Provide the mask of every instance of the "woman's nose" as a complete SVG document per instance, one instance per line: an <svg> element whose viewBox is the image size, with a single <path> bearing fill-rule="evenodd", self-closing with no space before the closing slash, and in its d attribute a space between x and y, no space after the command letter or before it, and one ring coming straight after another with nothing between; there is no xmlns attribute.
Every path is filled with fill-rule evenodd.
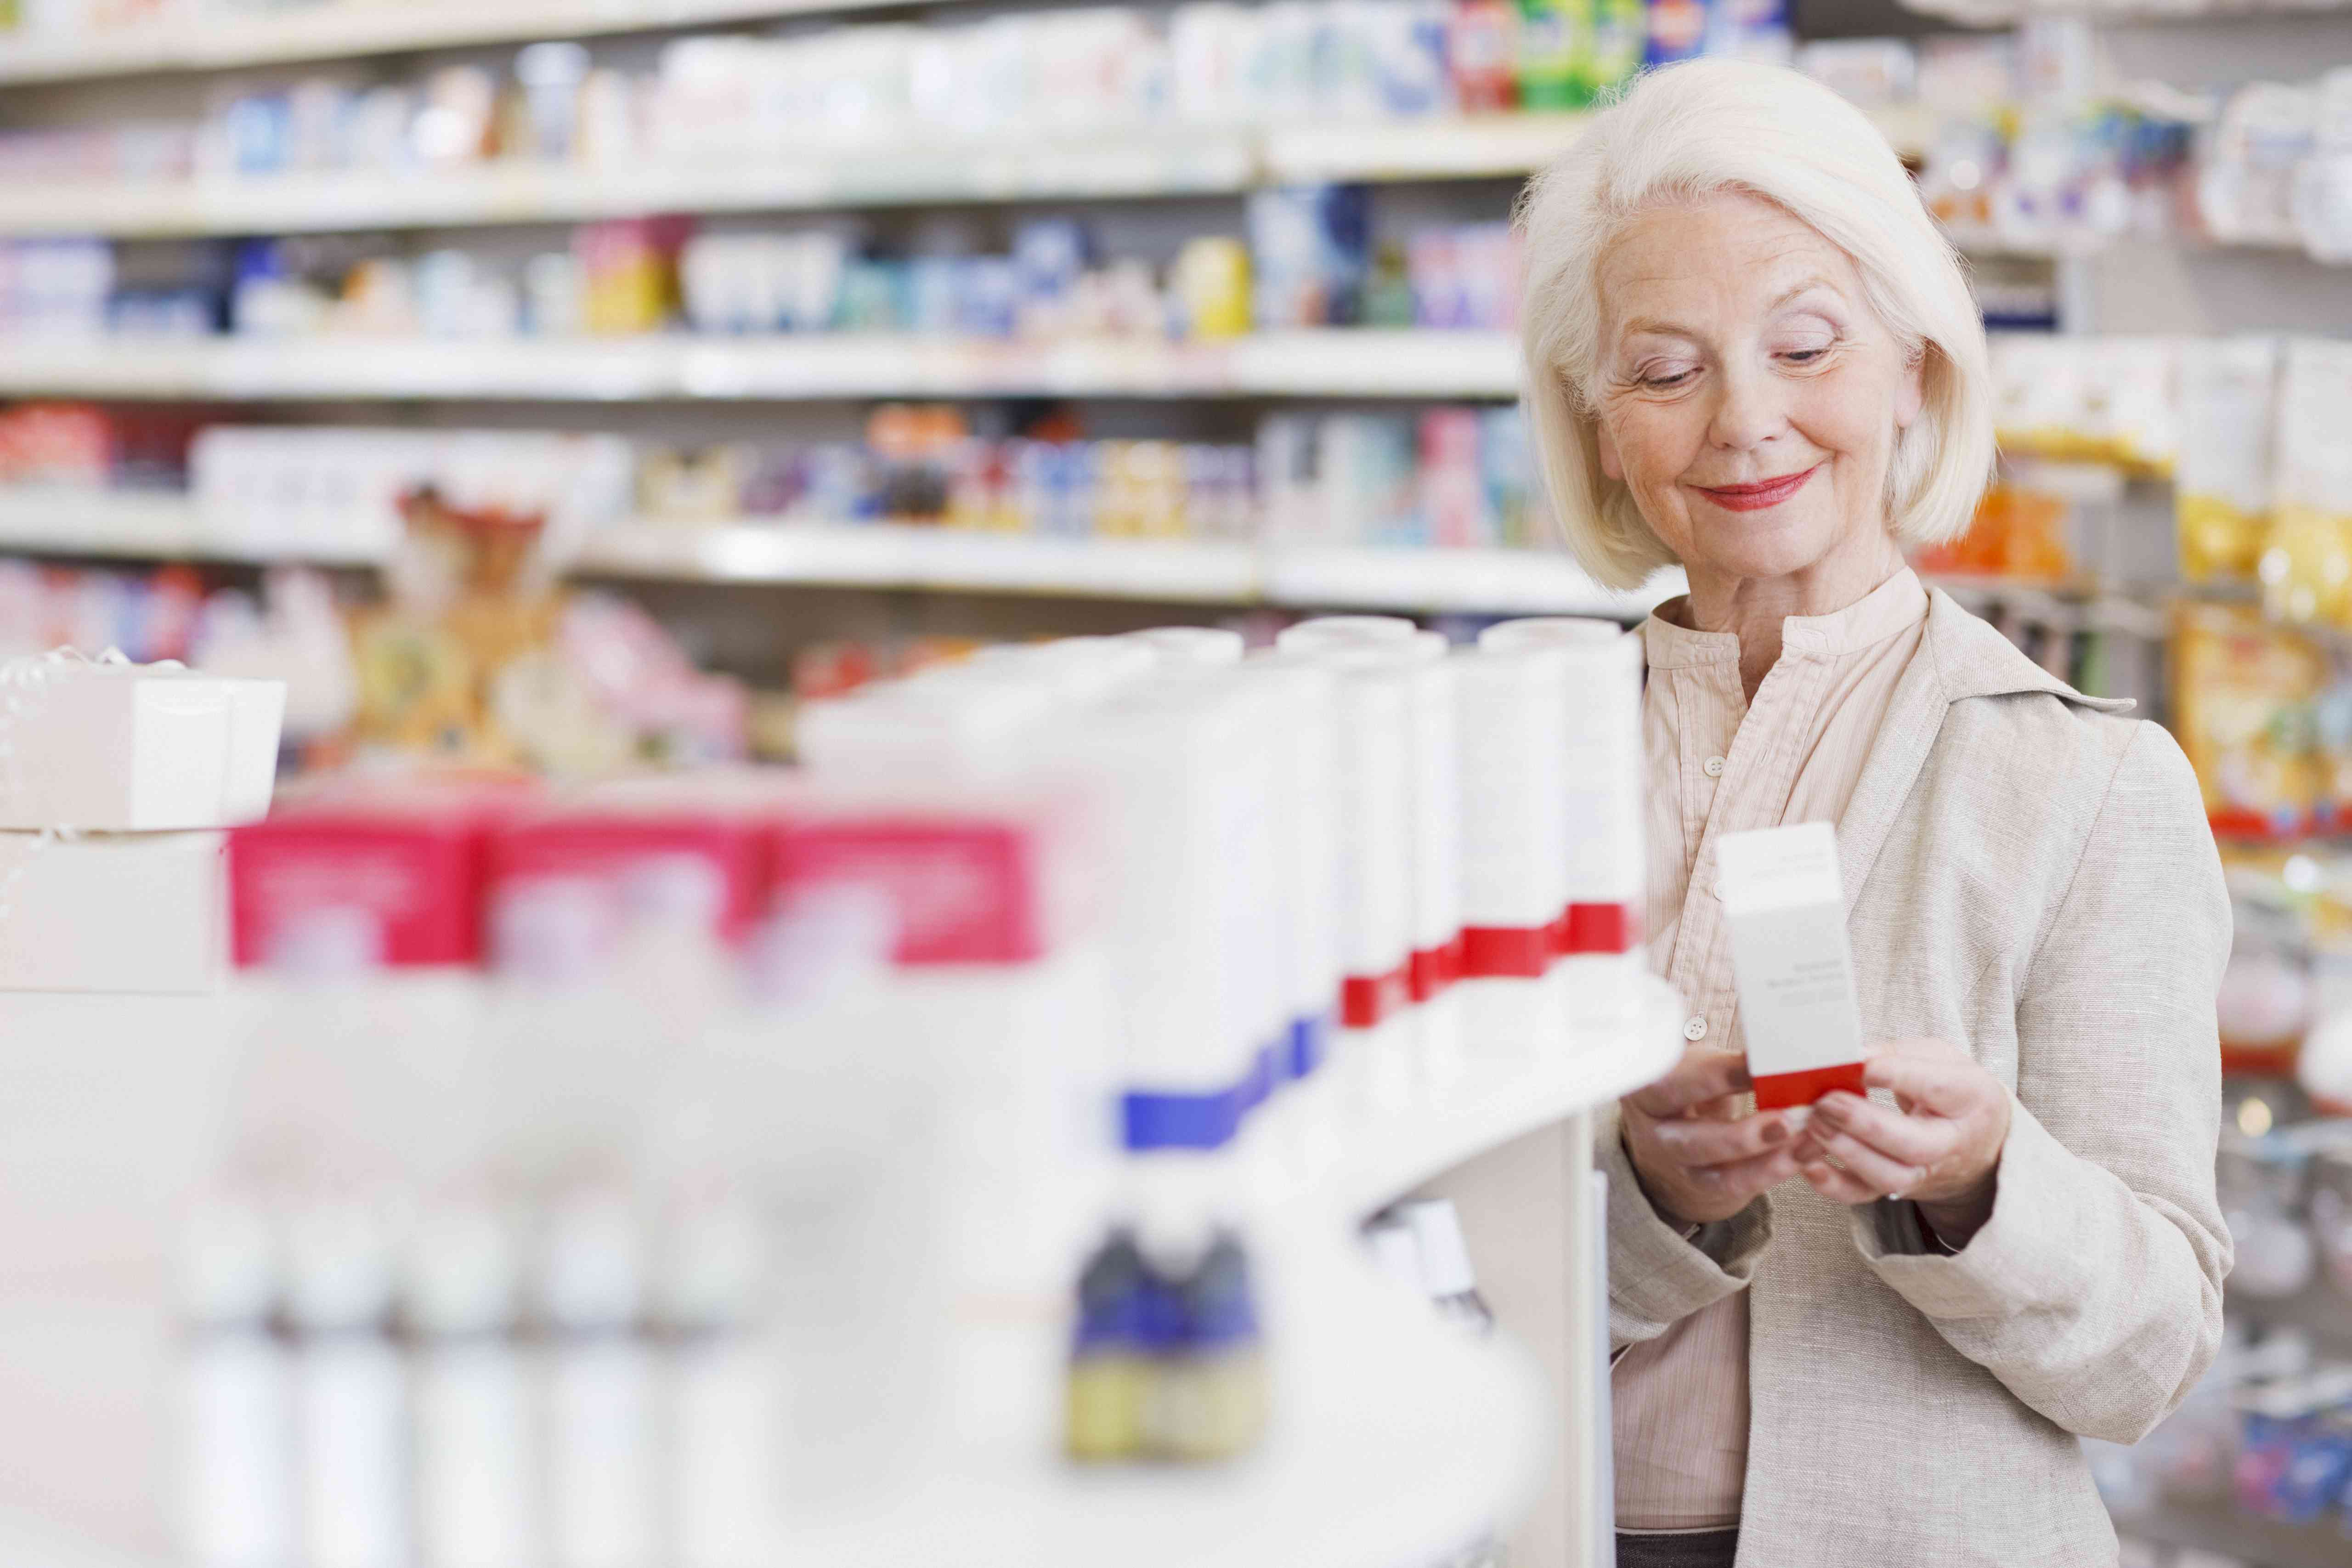
<svg viewBox="0 0 2352 1568"><path fill-rule="evenodd" d="M1780 390L1773 378L1756 371L1728 371L1717 382L1719 389L1708 433L1711 443L1730 450L1744 450L1762 444L1785 431L1787 421Z"/></svg>

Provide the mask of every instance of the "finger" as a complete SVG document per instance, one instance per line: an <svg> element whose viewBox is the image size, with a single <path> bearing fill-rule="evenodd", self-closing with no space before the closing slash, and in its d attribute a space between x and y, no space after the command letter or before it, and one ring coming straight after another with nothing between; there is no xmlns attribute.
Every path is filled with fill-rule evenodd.
<svg viewBox="0 0 2352 1568"><path fill-rule="evenodd" d="M1801 1175L1814 1190L1834 1202L1850 1205L1873 1201L1881 1195L1851 1173L1825 1164L1811 1164L1801 1167Z"/></svg>
<svg viewBox="0 0 2352 1568"><path fill-rule="evenodd" d="M1775 1110L1728 1121L1680 1118L1654 1123L1650 1134L1659 1150L1675 1163L1690 1168L1714 1166L1748 1160L1792 1142L1806 1119L1801 1112Z"/></svg>
<svg viewBox="0 0 2352 1568"><path fill-rule="evenodd" d="M1842 1132L1894 1161L1919 1167L1931 1166L1949 1153L1959 1139L1958 1124L1942 1117L1916 1117L1889 1110L1852 1094L1838 1092L1825 1096L1815 1105L1812 1123L1824 1133Z"/></svg>
<svg viewBox="0 0 2352 1568"><path fill-rule="evenodd" d="M1686 1171L1684 1177L1698 1191L1743 1207L1757 1195L1780 1184L1798 1173L1800 1167L1791 1147L1783 1147L1748 1160Z"/></svg>
<svg viewBox="0 0 2352 1568"><path fill-rule="evenodd" d="M1873 1057L1864 1065L1864 1081L1868 1087L1889 1089L1913 1106L1924 1108L1938 1115L1955 1116L1969 1107L1977 1086L1974 1062L1940 1057L1894 1053Z"/></svg>
<svg viewBox="0 0 2352 1568"><path fill-rule="evenodd" d="M1921 1184L1928 1173L1923 1166L1890 1158L1849 1135L1817 1127L1810 1133L1823 1155L1843 1168L1843 1173L1869 1189L1871 1197L1899 1194ZM1808 1164L1808 1170L1819 1167Z"/></svg>
<svg viewBox="0 0 2352 1568"><path fill-rule="evenodd" d="M1693 1108L1736 1094L1751 1087L1743 1054L1713 1048L1693 1047L1666 1077L1626 1098L1645 1113L1661 1119L1679 1115Z"/></svg>

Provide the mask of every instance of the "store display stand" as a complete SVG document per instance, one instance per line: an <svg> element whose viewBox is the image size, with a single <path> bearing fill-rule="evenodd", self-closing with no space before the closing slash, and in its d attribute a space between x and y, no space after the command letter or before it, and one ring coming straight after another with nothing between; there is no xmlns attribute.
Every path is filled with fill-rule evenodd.
<svg viewBox="0 0 2352 1568"><path fill-rule="evenodd" d="M791 1542L794 1561L1017 1568L1219 1564L1221 1568L1414 1568L1507 1527L1534 1499L1558 1442L1567 1448L1572 1504L1585 1517L1605 1493L1605 1455L1594 1444L1598 1386L1571 1387L1558 1409L1529 1352L1504 1337L1481 1343L1433 1315L1423 1300L1375 1273L1353 1241L1355 1226L1372 1211L1449 1167L1530 1131L1570 1118L1588 1152L1591 1110L1665 1071L1681 1050L1680 1007L1663 982L1644 979L1638 1012L1623 1029L1583 1034L1539 1062L1476 1066L1425 1100L1355 1121L1348 1155L1292 1185L1259 1221L1276 1416L1263 1450L1224 1468L1080 1471L1059 1461L1055 1436L1064 1328L1058 1321L992 1321L961 1331L989 1363L1020 1373L1009 1405L995 1407L990 1437L944 1449L908 1495L845 1523L814 1521ZM48 1079L9 1119L37 1118L48 1185L72 1179L56 1166L71 1151L127 1198L123 1148L174 1144L163 1131L210 1057L247 1016L243 995L208 1000L16 996L16 1019L50 1038L68 1028L94 1047L47 1065ZM18 1383L11 1425L26 1430L47 1421L42 1406L77 1400L152 1422L163 1401L130 1399L130 1380L169 1364L167 1310L123 1311L120 1296L71 1339L75 1363ZM41 1495L0 1495L0 1560L70 1568L169 1568L169 1560L79 1537L56 1519L36 1517ZM131 1042L170 1037L180 1064L173 1070L125 1084ZM54 1359L63 1342L52 1333L20 1342L0 1318L0 1365ZM125 1431L120 1452L153 1453L153 1432ZM135 1030L94 1029L102 1012L127 1010ZM1593 1237L1580 1237L1570 1257L1600 1257ZM37 1276L40 1260L18 1258L10 1268ZM1578 1299L1598 1307L1598 1279ZM70 1423L89 1436L87 1409ZM1597 1333L1596 1312L1574 1331ZM1342 1093L1336 1080L1308 1092Z"/></svg>

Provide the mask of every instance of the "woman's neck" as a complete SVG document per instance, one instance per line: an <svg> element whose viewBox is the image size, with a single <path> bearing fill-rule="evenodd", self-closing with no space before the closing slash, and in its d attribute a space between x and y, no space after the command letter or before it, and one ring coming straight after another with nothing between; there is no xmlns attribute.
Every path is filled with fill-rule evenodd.
<svg viewBox="0 0 2352 1568"><path fill-rule="evenodd" d="M1866 536L1834 551L1801 571L1772 577L1743 577L1716 570L1700 562L1685 563L1690 587L1683 616L1692 630L1734 633L1738 639L1740 675L1745 693L1750 701L1781 652L1782 621L1788 617L1829 615L1854 604L1905 568L1905 562L1890 536L1874 529Z"/></svg>

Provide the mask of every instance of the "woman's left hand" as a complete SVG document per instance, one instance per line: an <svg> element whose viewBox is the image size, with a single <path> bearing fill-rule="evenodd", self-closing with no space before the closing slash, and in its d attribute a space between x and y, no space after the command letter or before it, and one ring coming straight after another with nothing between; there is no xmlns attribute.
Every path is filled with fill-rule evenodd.
<svg viewBox="0 0 2352 1568"><path fill-rule="evenodd" d="M1913 1200L1939 1239L1958 1250L1991 1217L1998 1164L2010 1125L2011 1100L2006 1088L1967 1053L1938 1038L1914 1038L1883 1046L1865 1064L1865 1083L1893 1091L1899 1110L1847 1092L1834 1090L1817 1102L1794 1150L1806 1182L1823 1195L1850 1205L1889 1196Z"/></svg>

